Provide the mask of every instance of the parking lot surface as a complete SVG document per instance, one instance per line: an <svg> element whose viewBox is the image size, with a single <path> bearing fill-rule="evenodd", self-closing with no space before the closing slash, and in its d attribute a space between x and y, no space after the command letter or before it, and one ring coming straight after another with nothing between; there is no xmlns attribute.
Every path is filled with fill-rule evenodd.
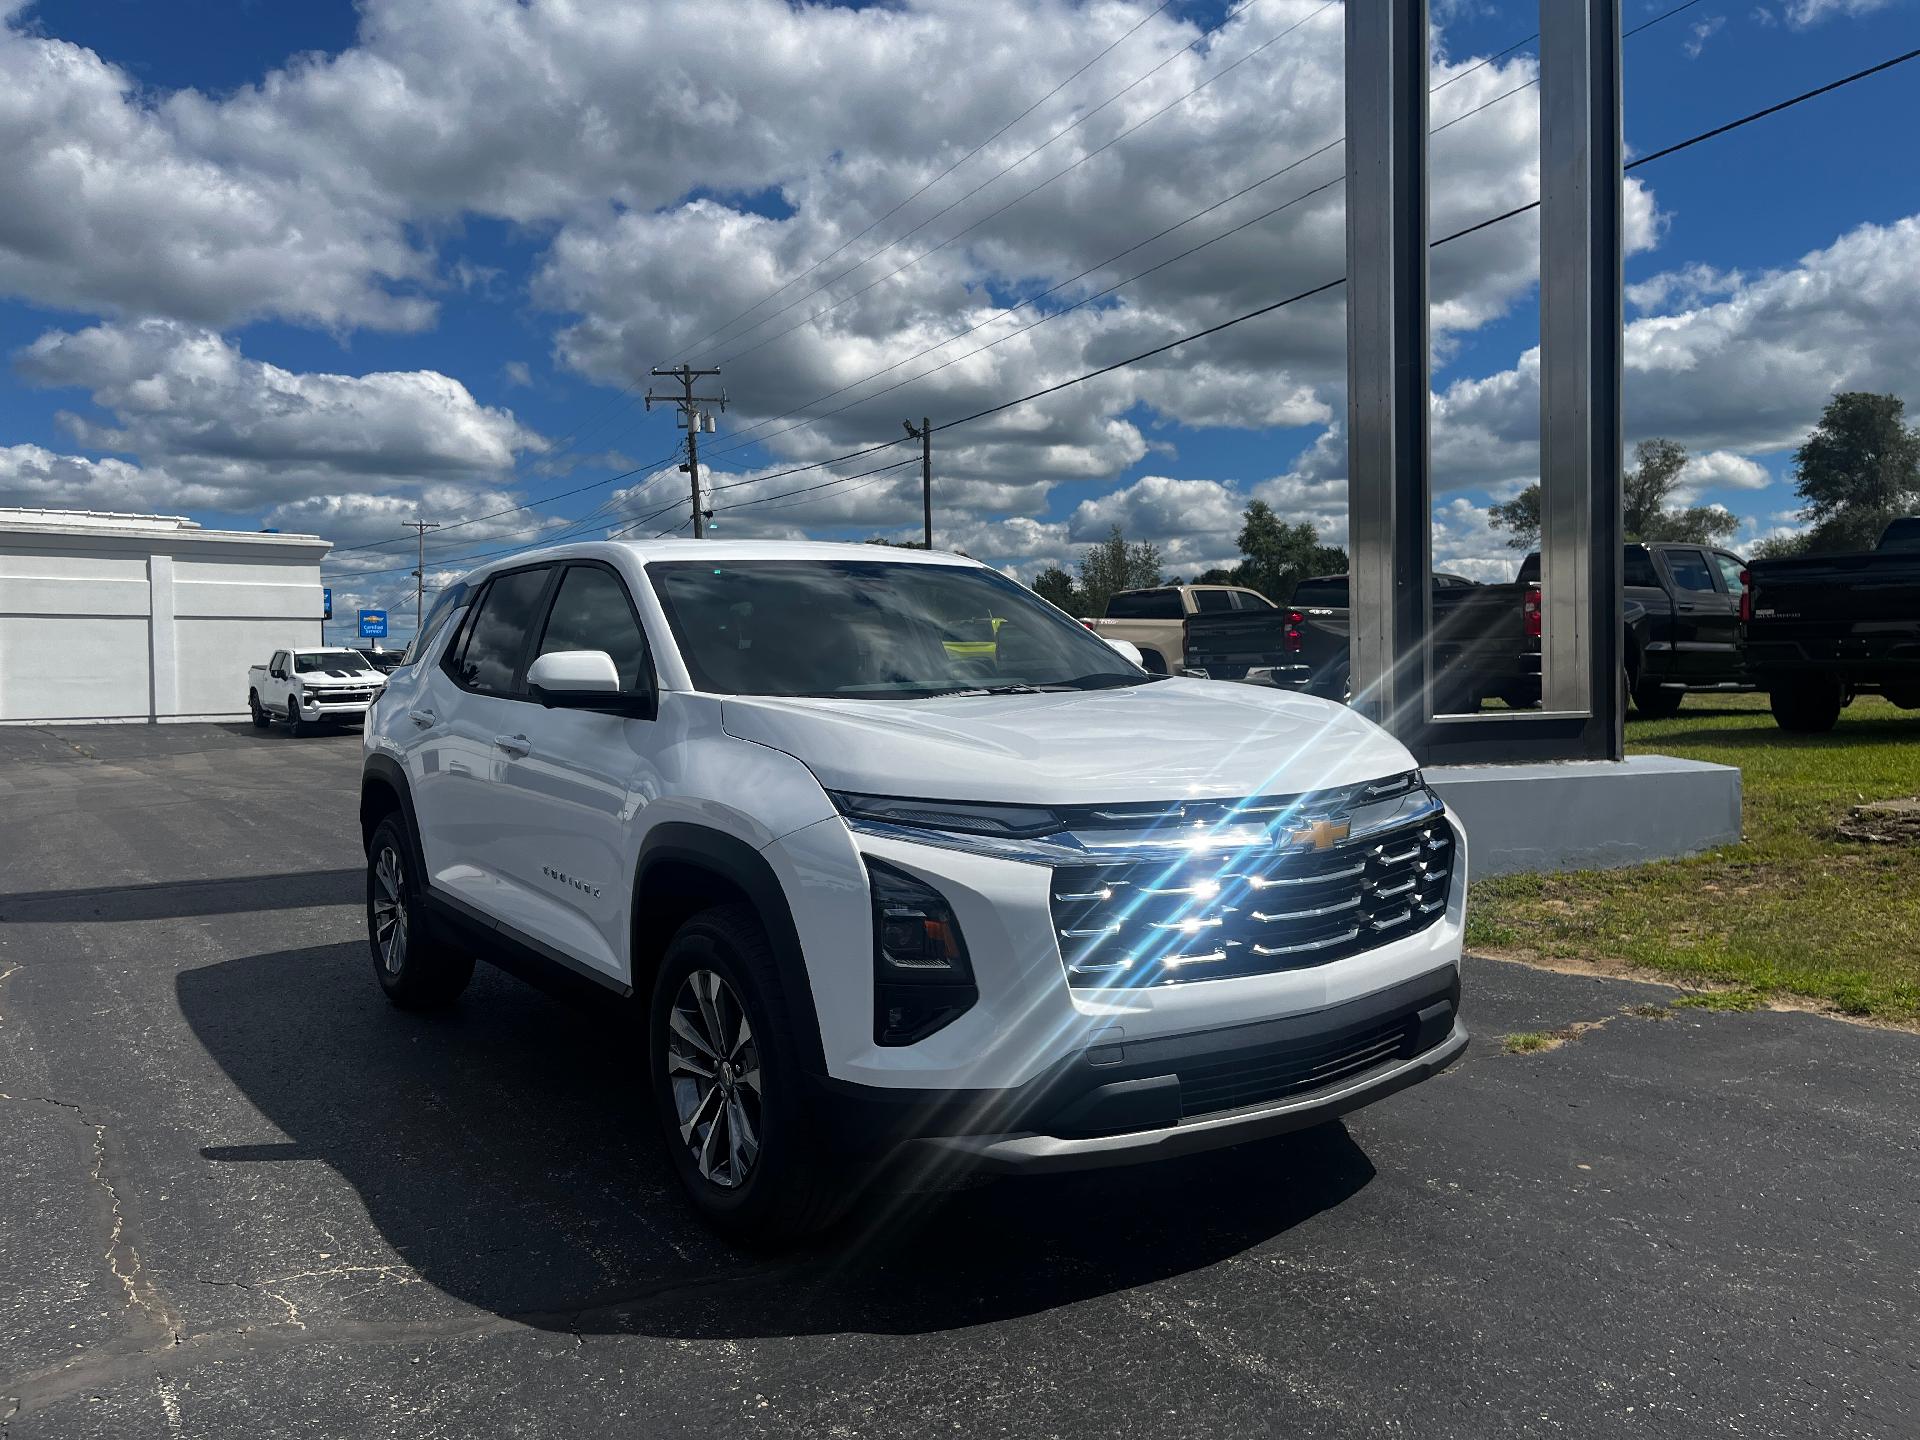
<svg viewBox="0 0 1920 1440"><path fill-rule="evenodd" d="M1796 1014L1665 1012L1670 990L1469 961L1465 1015L1479 1040L1448 1074L1325 1130L1184 1163L885 1200L806 1252L776 1259L730 1249L692 1219L635 1100L639 1059L623 1016L586 1013L485 968L454 1011L424 1018L390 1010L369 971L356 817L358 738L197 726L0 729L0 1436L671 1435L1906 1436L1920 1408L1920 1037ZM1544 1054L1504 1055L1500 1035L1602 1022Z"/></svg>

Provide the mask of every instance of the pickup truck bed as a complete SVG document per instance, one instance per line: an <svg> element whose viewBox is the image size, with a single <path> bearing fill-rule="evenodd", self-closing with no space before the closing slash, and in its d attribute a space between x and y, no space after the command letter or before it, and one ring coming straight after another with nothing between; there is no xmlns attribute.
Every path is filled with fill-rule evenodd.
<svg viewBox="0 0 1920 1440"><path fill-rule="evenodd" d="M1748 567L1743 626L1748 667L1757 685L1768 691L1774 715L1783 728L1814 733L1831 729L1840 711L1856 692L1877 691L1903 709L1920 709L1920 552L1904 544L1897 524L1873 552L1755 561Z"/></svg>

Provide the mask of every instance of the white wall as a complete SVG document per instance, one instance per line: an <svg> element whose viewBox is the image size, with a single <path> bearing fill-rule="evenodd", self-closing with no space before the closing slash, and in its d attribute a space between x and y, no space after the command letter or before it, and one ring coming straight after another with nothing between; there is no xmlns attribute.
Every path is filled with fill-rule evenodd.
<svg viewBox="0 0 1920 1440"><path fill-rule="evenodd" d="M319 561L329 546L310 537L211 532L159 517L75 517L70 524L44 512L17 523L0 511L0 722L231 719L246 715L247 669L279 648L318 644L321 638Z"/></svg>

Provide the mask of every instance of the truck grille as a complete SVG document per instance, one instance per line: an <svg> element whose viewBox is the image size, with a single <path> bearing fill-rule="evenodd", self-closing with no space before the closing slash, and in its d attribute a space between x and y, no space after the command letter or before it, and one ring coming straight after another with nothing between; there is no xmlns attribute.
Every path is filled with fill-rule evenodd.
<svg viewBox="0 0 1920 1440"><path fill-rule="evenodd" d="M1077 987L1151 986L1270 973L1325 964L1427 929L1445 913L1454 855L1452 834L1443 815L1435 815L1419 823L1319 850L1270 846L1163 860L1119 862L1055 868L1052 880L1052 912L1069 983Z"/></svg>
<svg viewBox="0 0 1920 1440"><path fill-rule="evenodd" d="M364 703L372 698L374 691L370 688L330 688L308 692L321 705L329 704Z"/></svg>

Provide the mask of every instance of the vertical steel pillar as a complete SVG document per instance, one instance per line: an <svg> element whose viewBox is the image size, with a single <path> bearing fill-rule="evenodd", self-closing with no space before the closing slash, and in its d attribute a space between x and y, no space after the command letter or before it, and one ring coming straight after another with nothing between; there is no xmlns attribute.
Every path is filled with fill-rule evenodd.
<svg viewBox="0 0 1920 1440"><path fill-rule="evenodd" d="M1409 740L1429 716L1427 644L1430 604L1429 387L1427 143L1428 123L1428 0L1348 0L1345 11L1348 298L1348 433L1351 665L1355 706Z"/></svg>
<svg viewBox="0 0 1920 1440"><path fill-rule="evenodd" d="M1541 535L1543 709L1548 712L1591 714L1583 751L1599 758L1619 758L1623 749L1621 432L1623 199L1620 76L1620 0L1545 0L1541 7L1541 438Z"/></svg>

